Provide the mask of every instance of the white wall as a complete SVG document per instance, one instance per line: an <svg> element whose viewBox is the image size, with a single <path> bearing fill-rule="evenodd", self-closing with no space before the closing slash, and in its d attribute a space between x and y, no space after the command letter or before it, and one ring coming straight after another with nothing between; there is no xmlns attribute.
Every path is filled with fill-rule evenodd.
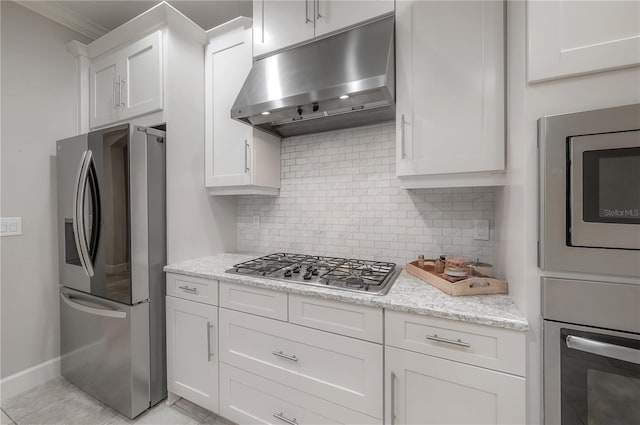
<svg viewBox="0 0 640 425"><path fill-rule="evenodd" d="M496 219L501 237L498 244L498 262L502 265L510 285L510 293L527 317L530 324L528 356L528 396L529 422L533 424L540 423L542 404L541 400L542 390L541 363L542 357L542 335L540 309L540 272L537 266L537 181L536 122L541 116L609 107L640 102L640 68L633 68L562 79L530 85L526 81L526 54L525 1L508 1L507 58L508 163L507 186L498 192Z"/></svg>
<svg viewBox="0 0 640 425"><path fill-rule="evenodd" d="M76 93L75 60L66 50L65 44L74 39L87 42L84 37L11 2L1 1L1 10L1 205L0 212L2 216L21 216L23 220L23 235L1 238L1 354L0 375L4 377L59 356L59 326L56 176L55 140L75 135L77 125L75 110Z"/></svg>

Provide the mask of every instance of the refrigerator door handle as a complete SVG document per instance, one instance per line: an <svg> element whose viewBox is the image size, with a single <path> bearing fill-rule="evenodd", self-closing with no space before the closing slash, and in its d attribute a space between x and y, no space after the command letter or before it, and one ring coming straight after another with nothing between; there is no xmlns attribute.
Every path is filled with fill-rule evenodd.
<svg viewBox="0 0 640 425"><path fill-rule="evenodd" d="M69 296L62 292L61 291L60 296L63 302L70 307L77 310L90 314L105 317L109 317L113 318L124 319L127 317L127 313L125 311L115 310L108 308L103 308L93 307L75 302Z"/></svg>
<svg viewBox="0 0 640 425"><path fill-rule="evenodd" d="M82 214L78 215L80 196L81 185L83 172L85 167L87 152L89 151L84 151L82 154L74 184L72 216L72 225L75 243L81 265L87 275L88 273L85 263L86 261L81 248L80 241L81 236L80 229L80 222L82 218Z"/></svg>
<svg viewBox="0 0 640 425"><path fill-rule="evenodd" d="M80 261L85 272L89 277L93 277L94 273L93 266L90 259L89 250L87 245L84 221L85 189L89 174L90 166L92 159L92 154L91 150L87 150L83 153L77 176L74 194L73 223L76 247L78 249Z"/></svg>

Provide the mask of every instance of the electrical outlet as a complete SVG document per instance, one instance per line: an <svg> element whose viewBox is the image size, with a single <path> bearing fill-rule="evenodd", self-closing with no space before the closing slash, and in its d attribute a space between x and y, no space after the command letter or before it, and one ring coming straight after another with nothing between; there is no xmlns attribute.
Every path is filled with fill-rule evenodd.
<svg viewBox="0 0 640 425"><path fill-rule="evenodd" d="M22 234L22 217L5 217L0 219L0 228L1 232L0 233L1 236L16 236Z"/></svg>
<svg viewBox="0 0 640 425"><path fill-rule="evenodd" d="M253 218L253 228L256 229L260 229L260 216L258 215L254 215Z"/></svg>
<svg viewBox="0 0 640 425"><path fill-rule="evenodd" d="M473 240L483 240L487 241L490 240L490 235L489 220L483 219L474 219L474 225Z"/></svg>

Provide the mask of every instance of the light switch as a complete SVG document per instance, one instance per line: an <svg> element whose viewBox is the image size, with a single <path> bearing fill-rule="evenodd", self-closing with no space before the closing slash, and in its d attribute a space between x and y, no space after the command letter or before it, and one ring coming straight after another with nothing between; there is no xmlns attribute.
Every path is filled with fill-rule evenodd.
<svg viewBox="0 0 640 425"><path fill-rule="evenodd" d="M16 236L22 234L22 217L4 217L0 219L0 236Z"/></svg>

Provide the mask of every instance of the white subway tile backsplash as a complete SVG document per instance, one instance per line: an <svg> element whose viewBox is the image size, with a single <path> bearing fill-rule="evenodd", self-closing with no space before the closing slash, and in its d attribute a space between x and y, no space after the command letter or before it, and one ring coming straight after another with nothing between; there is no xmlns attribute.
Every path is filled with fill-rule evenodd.
<svg viewBox="0 0 640 425"><path fill-rule="evenodd" d="M238 248L243 251L270 253L278 251L342 256L394 262L404 264L422 254L429 258L434 258L443 253L471 255L492 264L494 257L494 235L490 241L473 241L473 219L488 219L493 232L495 215L495 187L421 189L408 191L400 188L395 173L395 127L392 123L374 126L285 139L282 143L282 158L281 189L279 197L255 196L240 196L238 200ZM260 229L253 228L254 215L260 215Z"/></svg>

